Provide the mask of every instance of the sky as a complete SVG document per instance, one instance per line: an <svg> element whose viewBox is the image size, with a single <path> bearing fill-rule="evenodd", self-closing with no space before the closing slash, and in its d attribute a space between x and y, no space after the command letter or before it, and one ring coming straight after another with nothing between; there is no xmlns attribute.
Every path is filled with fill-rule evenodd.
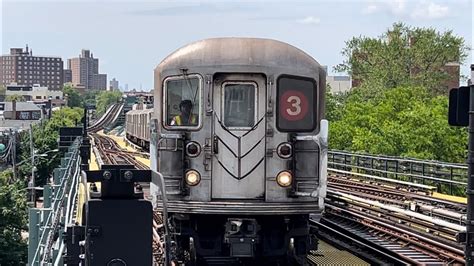
<svg viewBox="0 0 474 266"><path fill-rule="evenodd" d="M0 0L1 54L8 54L11 47L24 47L27 43L35 55L61 56L66 65L67 58L77 57L82 49L89 49L100 62L99 72L107 74L108 80L115 78L120 81L120 87L127 83L129 89L150 90L153 86L153 70L168 54L189 43L210 37L255 37L276 39L293 45L303 50L330 69L344 60L341 53L346 41L355 36L378 37L395 22L403 22L411 26L433 27L440 31L451 30L457 35L464 37L467 45L471 47L473 42L473 19L474 9L472 0L367 0L255 1L184 1L144 0L140 1L84 0L80 1L16 0ZM470 76L469 66L474 59L471 54L461 69L462 74Z"/></svg>

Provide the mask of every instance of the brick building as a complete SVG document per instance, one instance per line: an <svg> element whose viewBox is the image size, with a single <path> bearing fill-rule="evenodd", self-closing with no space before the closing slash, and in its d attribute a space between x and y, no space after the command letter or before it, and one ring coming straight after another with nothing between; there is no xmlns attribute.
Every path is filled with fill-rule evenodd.
<svg viewBox="0 0 474 266"><path fill-rule="evenodd" d="M106 74L99 74L99 58L94 58L92 53L88 50L82 50L80 55L76 58L68 59L68 68L71 72L71 81L73 85L80 85L84 86L86 90L105 90L107 87L107 78Z"/></svg>
<svg viewBox="0 0 474 266"><path fill-rule="evenodd" d="M38 56L33 56L32 50L29 50L27 45L25 51L21 48L10 48L10 54L0 56L0 85L5 86L14 83L21 85L31 86L34 84L40 84L41 86L45 86L52 90L61 90L63 85L63 62L60 57Z"/></svg>

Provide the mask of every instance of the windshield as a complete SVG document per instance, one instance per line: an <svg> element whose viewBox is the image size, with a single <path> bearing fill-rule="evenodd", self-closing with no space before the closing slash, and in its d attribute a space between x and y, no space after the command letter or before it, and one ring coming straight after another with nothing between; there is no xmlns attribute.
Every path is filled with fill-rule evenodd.
<svg viewBox="0 0 474 266"><path fill-rule="evenodd" d="M200 81L198 77L194 76L188 76L185 78L171 79L165 82L166 101L165 110L166 124L169 126L180 127L197 127L200 119Z"/></svg>

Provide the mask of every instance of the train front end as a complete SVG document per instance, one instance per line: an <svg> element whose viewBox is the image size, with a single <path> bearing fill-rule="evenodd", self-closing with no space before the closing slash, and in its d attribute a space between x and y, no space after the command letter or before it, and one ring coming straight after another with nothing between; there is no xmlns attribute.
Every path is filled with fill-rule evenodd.
<svg viewBox="0 0 474 266"><path fill-rule="evenodd" d="M315 60L301 50L287 44L273 40L244 38L220 38L200 41L181 48L162 61L155 70L155 110L151 125L152 131L150 148L152 168L164 176L168 201L169 222L175 247L174 251L176 260L205 263L228 260L228 263L265 260L296 261L302 263L309 249L314 248L317 242L309 225L309 215L322 212L326 190L327 136L327 123L324 119L325 71ZM155 180L150 189L155 207L162 209L162 198Z"/></svg>

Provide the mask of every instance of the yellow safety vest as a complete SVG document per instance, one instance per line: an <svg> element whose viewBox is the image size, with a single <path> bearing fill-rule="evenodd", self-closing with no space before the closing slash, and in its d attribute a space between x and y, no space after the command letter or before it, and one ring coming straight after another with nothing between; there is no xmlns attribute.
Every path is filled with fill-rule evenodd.
<svg viewBox="0 0 474 266"><path fill-rule="evenodd" d="M174 121L176 122L176 125L181 126L182 124L181 116L179 115L178 115L174 117ZM191 125L195 125L196 123L196 116L192 115L191 116Z"/></svg>

